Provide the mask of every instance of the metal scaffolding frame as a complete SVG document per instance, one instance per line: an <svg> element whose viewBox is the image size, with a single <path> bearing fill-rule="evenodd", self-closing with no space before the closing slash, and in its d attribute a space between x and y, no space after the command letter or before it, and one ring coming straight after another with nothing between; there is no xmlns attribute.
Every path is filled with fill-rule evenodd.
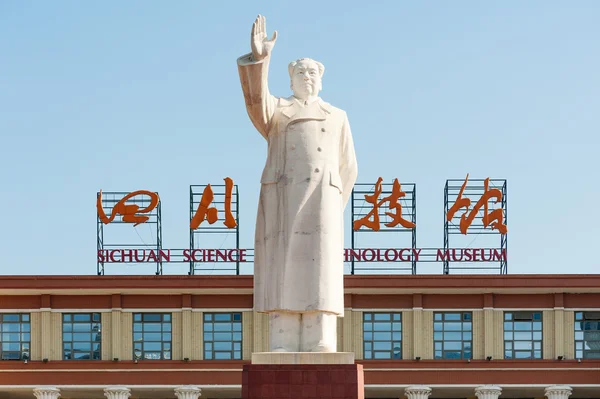
<svg viewBox="0 0 600 399"><path fill-rule="evenodd" d="M235 235L235 248L239 248L240 240L239 225L240 227L239 210L239 193L237 184L233 184L231 203L231 211L236 222L236 227L230 228L224 225L225 215L226 185L224 184L214 185L210 184L214 194L214 199L210 205L216 207L218 214L218 220L213 224L209 224L208 220L204 220L197 229L190 229L190 250L197 249L202 240L201 237L206 234ZM203 195L204 190L208 185L190 185L190 223L195 215ZM188 275L202 274L202 271L206 271L209 269L202 267L202 262L196 262L192 259L189 260L190 266ZM238 258L235 263L235 268L218 269L221 271L235 272L236 276L240 274L240 262Z"/></svg>
<svg viewBox="0 0 600 399"><path fill-rule="evenodd" d="M351 248L356 250L357 238L358 234L375 233L388 233L411 234L411 245L414 250L417 244L416 239L416 226L413 228L406 228L402 226L390 227L384 225L392 219L386 213L389 209L385 203L379 208L378 213L381 227L379 231L375 231L367 228L361 227L357 230L354 229L354 221L364 217L373 209L373 205L367 202L364 197L375 194L375 184L356 183L352 192L350 201L351 207ZM401 183L401 190L407 195L398 201L402 206L402 217L416 225L417 216L416 205L416 183ZM412 258L410 268L403 266L405 264L399 261L389 262L391 267L373 268L368 268L369 271L410 271L412 275L416 274L416 269L417 263L415 257ZM393 183L382 183L382 192L377 200L378 202L392 193ZM364 269L355 264L358 263L353 258L350 262L351 266L350 270L350 274L354 275L357 271L359 272Z"/></svg>
<svg viewBox="0 0 600 399"><path fill-rule="evenodd" d="M152 244L128 243L123 243L115 244L105 241L105 230L109 230L110 224L130 224L132 223L122 221L120 217L115 217L107 226L103 223L97 211L97 251L124 249L149 249L156 250L157 255L162 248L162 234L161 211L161 205L160 196L158 196L158 205L148 213L139 214L150 218L142 224L147 224L155 229L153 232L156 238L156 243ZM102 209L107 216L111 217L115 205L132 192L102 192ZM139 194L132 197L127 200L127 205L138 205L140 209L144 209L150 204L151 200L149 196L144 194ZM100 261L97 257L97 275L105 275L105 262ZM161 275L163 271L162 266L162 259L158 255L156 263L156 275ZM97 200L101 193L97 192Z"/></svg>
<svg viewBox="0 0 600 399"><path fill-rule="evenodd" d="M444 190L444 251L450 250L450 236L462 234L459 226L461 217L465 211L460 211L455 213L452 220L448 221L447 216L448 212L455 203L462 187L465 181L464 179L447 179ZM468 228L468 234L495 235L499 235L500 247L491 249L497 249L507 254L507 234L502 234L497 230L492 230L491 227L485 227L482 221L484 210L480 209L472 223ZM449 258L443 260L443 274L450 274L450 270L498 270L500 274L507 274L507 258L503 258L498 262L490 262L498 265L488 266L491 263L487 261L486 266L474 267L476 266L464 266L452 267ZM462 197L471 199L471 205L468 212L472 210L474 205L485 192L484 183L486 179L468 179L465 189ZM500 204L503 214L503 224L507 225L507 179L489 179L489 188L494 188L499 189L502 194L502 198Z"/></svg>

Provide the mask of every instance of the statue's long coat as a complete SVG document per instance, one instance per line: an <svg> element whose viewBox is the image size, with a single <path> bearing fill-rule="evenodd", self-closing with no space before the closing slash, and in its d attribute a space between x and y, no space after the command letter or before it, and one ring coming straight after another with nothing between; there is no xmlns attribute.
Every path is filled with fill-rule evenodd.
<svg viewBox="0 0 600 399"><path fill-rule="evenodd" d="M357 163L349 123L345 112L328 104L319 98L309 104L305 104L293 97L277 98L270 94L267 86L268 58L258 62L249 54L238 58L238 68L247 111L254 126L268 142L268 156L261 179L261 189L256 223L254 263L254 306L256 311L263 312L279 311L300 312L320 311L343 315L343 212L357 177Z"/></svg>

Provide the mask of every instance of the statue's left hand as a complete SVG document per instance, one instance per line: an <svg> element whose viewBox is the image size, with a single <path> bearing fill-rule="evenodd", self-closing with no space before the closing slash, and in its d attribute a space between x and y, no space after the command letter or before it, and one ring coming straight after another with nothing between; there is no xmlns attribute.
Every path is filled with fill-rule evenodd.
<svg viewBox="0 0 600 399"><path fill-rule="evenodd" d="M258 15L252 27L251 38L251 46L253 55L255 60L259 61L269 56L274 46L277 39L277 32L275 30L271 39L267 39L266 28L266 21L264 16Z"/></svg>

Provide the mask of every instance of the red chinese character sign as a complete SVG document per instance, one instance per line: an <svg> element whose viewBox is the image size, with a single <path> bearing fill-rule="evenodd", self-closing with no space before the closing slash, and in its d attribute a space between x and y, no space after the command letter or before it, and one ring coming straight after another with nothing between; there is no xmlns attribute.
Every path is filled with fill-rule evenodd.
<svg viewBox="0 0 600 399"><path fill-rule="evenodd" d="M190 250L194 251L200 248L210 248L231 249L240 248L238 209L239 209L239 195L237 186L231 178L225 177L224 184L190 185ZM221 264L217 265L199 262L194 259L190 260L190 274L196 274L208 267L213 274L234 272L239 275L240 259L236 258L234 263Z"/></svg>
<svg viewBox="0 0 600 399"><path fill-rule="evenodd" d="M392 233L399 244L416 248L416 185L412 183L402 183L396 177L391 184L382 182L384 178L380 177L375 184L356 183L351 198L352 231L351 240L353 249L371 247L377 244L377 237L374 237L373 232L383 232ZM352 274L363 272L373 271L372 265L355 261L355 259L351 258L350 270ZM410 267L406 266L393 265L393 267L402 267L416 275L416 266L417 256L410 257ZM380 265L378 271L385 271L387 266Z"/></svg>
<svg viewBox="0 0 600 399"><path fill-rule="evenodd" d="M158 193L146 190L141 190L130 192L105 192L101 190L97 194L96 204L97 212L97 249L99 254L107 254L111 251L128 248L124 256L131 263L151 263L156 265L156 274L162 274L162 263L164 259L162 249L161 206L161 202ZM98 257L97 264L97 271L99 275L104 274L105 263L112 261L109 256Z"/></svg>
<svg viewBox="0 0 600 399"><path fill-rule="evenodd" d="M484 246L492 250L497 250L504 254L499 266L501 273L506 273L507 265L506 259L507 243L507 234L508 230L506 216L507 206L506 195L507 185L505 179L469 179L468 173L464 180L451 179L447 180L444 192L444 248L447 254L451 246L450 237L454 237L452 246L454 251L457 247L467 249L471 248L476 239L478 246ZM468 270L470 266L463 264L454 267L448 259L444 259L444 273L449 275L451 268Z"/></svg>

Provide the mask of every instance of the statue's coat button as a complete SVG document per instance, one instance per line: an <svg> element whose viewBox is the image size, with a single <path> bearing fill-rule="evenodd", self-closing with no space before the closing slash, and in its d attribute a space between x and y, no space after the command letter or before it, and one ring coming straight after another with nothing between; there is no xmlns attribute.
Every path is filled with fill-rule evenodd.
<svg viewBox="0 0 600 399"><path fill-rule="evenodd" d="M323 151L322 150L321 147L318 147L317 150L319 152Z"/></svg>
<svg viewBox="0 0 600 399"><path fill-rule="evenodd" d="M315 172L318 173L319 171L318 167L317 169L316 167Z"/></svg>
<svg viewBox="0 0 600 399"><path fill-rule="evenodd" d="M323 127L322 129L321 127L321 131L324 132L327 130Z"/></svg>

